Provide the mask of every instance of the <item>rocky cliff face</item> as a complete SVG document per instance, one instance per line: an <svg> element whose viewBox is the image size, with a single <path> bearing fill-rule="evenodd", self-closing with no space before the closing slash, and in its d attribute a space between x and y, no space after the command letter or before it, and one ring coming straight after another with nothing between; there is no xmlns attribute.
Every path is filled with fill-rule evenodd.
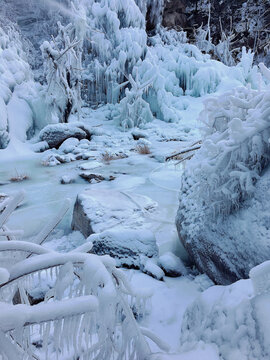
<svg viewBox="0 0 270 360"><path fill-rule="evenodd" d="M270 27L270 0L250 0L246 1L242 0L229 1L221 0L211 0L210 23L212 42L216 45L221 39L223 31L228 36L234 34L232 49L240 49L245 46L255 52L258 61L263 57L266 62L270 63L270 57L269 53L270 39L269 33ZM189 38L193 41L194 35L194 30L200 26L207 26L209 15L209 0L165 0L163 16L163 24L165 27L178 29L181 28L187 31Z"/></svg>

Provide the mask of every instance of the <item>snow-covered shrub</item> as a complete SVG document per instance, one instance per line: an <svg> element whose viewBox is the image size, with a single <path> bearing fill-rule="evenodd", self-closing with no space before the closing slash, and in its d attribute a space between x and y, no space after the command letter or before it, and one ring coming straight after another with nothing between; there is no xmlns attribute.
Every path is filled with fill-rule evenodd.
<svg viewBox="0 0 270 360"><path fill-rule="evenodd" d="M56 121L66 123L71 113L79 113L81 104L81 86L80 81L81 73L82 39L79 37L75 26L71 23L63 27L59 21L58 26L59 29L57 37L51 42L46 41L42 44L41 48L45 62L46 62L44 69L47 81L46 99L51 109L52 114L52 118L56 118Z"/></svg>
<svg viewBox="0 0 270 360"><path fill-rule="evenodd" d="M195 30L195 45L203 52L212 54L214 57L228 66L232 66L235 65L235 60L233 56L232 42L235 36L235 35L231 33L227 36L222 30L221 37L218 44L214 45L209 37L209 31L201 26Z"/></svg>
<svg viewBox="0 0 270 360"><path fill-rule="evenodd" d="M124 129L143 126L144 124L153 120L153 116L149 105L143 98L143 94L147 91L149 86L151 86L152 81L151 79L144 84L140 84L138 77L138 71L135 79L129 74L129 81L131 85L131 89L126 88L125 94L126 96L121 100L120 105L120 114L117 120L118 124L124 128Z"/></svg>

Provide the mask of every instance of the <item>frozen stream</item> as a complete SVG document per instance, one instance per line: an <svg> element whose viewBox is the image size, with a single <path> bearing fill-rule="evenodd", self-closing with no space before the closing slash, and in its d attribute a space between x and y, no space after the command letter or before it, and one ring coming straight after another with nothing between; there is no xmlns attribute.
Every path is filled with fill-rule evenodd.
<svg viewBox="0 0 270 360"><path fill-rule="evenodd" d="M0 186L0 192L9 194L21 190L25 191L25 200L22 206L16 210L9 223L11 228L23 226L26 237L36 234L39 230L60 208L64 199L71 198L72 205L68 213L58 227L67 234L70 230L73 206L78 193L86 188L97 189L97 191L102 188L126 192L131 195L140 194L148 196L158 204L157 210L145 217L147 226L151 228L156 235L158 244L160 248L160 253L170 250L185 258L185 252L179 242L174 224L174 220L178 202L178 194L177 189L180 183L181 171L165 164L161 164L144 155L135 154L126 159L115 160L92 171L104 175L114 175L116 179L110 182L103 182L96 184L89 184L78 176L73 184L61 185L60 178L65 174L79 174L78 166L87 161L78 161L53 167L48 167L41 165L41 154L36 154L32 157L10 162L0 161L0 182L8 184ZM9 182L9 179L18 175L27 175L30 179L20 182ZM27 228L22 225L27 223Z"/></svg>

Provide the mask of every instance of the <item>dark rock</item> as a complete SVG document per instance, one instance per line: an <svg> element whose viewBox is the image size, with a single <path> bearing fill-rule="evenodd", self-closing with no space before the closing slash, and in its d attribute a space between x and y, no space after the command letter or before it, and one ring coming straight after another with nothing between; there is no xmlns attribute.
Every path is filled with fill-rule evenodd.
<svg viewBox="0 0 270 360"><path fill-rule="evenodd" d="M122 227L117 229L109 230L103 232L99 234L94 234L89 237L89 240L93 242L93 246L92 251L99 255L109 255L115 259L118 266L124 266L130 268L141 268L142 256L146 259L144 263L147 263L148 258L157 257L158 255L158 250L154 234L146 229L140 229L136 230L126 229ZM158 266L151 263L148 267L153 270L157 277L161 274L165 275ZM159 272L155 270L159 268Z"/></svg>
<svg viewBox="0 0 270 360"><path fill-rule="evenodd" d="M44 301L45 293L45 292L43 293L39 293L39 296L32 296L31 294L27 293L26 294L27 297L30 305L36 305ZM13 305L21 304L24 302L22 302L19 290L18 289L13 297L12 301Z"/></svg>
<svg viewBox="0 0 270 360"><path fill-rule="evenodd" d="M213 45L217 45L221 39L223 30L226 35L234 34L236 35L233 41L233 48L239 50L234 52L235 56L245 46L253 51L256 47L255 56L260 62L262 56L266 65L270 63L270 57L265 46L269 39L270 8L267 1L256 0L252 1L241 0L229 1L211 0L211 17L210 26ZM209 12L208 3L203 0L166 0L164 6L162 26L178 30L181 28L187 31L188 39L194 42L194 30L202 26L206 29L208 22ZM258 33L260 34L258 39Z"/></svg>
<svg viewBox="0 0 270 360"><path fill-rule="evenodd" d="M98 182L105 181L111 181L115 179L115 177L113 176L104 177L103 175L92 173L87 172L83 172L79 174L80 176L81 177L90 183L95 182L100 183Z"/></svg>
<svg viewBox="0 0 270 360"><path fill-rule="evenodd" d="M60 183L64 185L65 184L71 184L75 182L77 176L75 175L76 176L72 175L71 176L69 175L63 175L60 180Z"/></svg>
<svg viewBox="0 0 270 360"><path fill-rule="evenodd" d="M0 149L5 149L8 145L10 140L8 132L4 130L0 131Z"/></svg>
<svg viewBox="0 0 270 360"><path fill-rule="evenodd" d="M85 131L78 127L73 125L74 124L65 124L61 123L59 124L54 124L48 125L43 129L41 131L39 135L41 141L46 141L48 144L50 148L57 148L67 139L72 137L75 138L79 139L79 140L87 138L87 134Z"/></svg>
<svg viewBox="0 0 270 360"><path fill-rule="evenodd" d="M133 130L132 133L131 133L134 140L137 141L142 138L146 138L147 136L148 135L143 132L138 130Z"/></svg>
<svg viewBox="0 0 270 360"><path fill-rule="evenodd" d="M165 2L163 14L163 22L162 24L164 27L177 29L184 28L186 27L187 23L186 5L186 1L184 0L167 0Z"/></svg>
<svg viewBox="0 0 270 360"><path fill-rule="evenodd" d="M71 226L73 230L77 230L81 232L86 238L90 235L94 233L94 232L91 225L91 220L88 215L87 209L84 209L83 203L82 199L78 196L75 203L73 211L73 215L72 222Z"/></svg>

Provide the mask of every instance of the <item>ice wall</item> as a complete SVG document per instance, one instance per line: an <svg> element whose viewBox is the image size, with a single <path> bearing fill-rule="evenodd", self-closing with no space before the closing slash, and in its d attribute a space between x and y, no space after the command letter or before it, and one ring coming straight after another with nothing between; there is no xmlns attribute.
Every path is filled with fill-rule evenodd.
<svg viewBox="0 0 270 360"><path fill-rule="evenodd" d="M13 25L7 22L0 23L0 149L6 148L13 136L22 141L24 141L32 134L34 126L34 116L29 103L29 96L34 92L33 87L31 71L23 47L20 35Z"/></svg>

